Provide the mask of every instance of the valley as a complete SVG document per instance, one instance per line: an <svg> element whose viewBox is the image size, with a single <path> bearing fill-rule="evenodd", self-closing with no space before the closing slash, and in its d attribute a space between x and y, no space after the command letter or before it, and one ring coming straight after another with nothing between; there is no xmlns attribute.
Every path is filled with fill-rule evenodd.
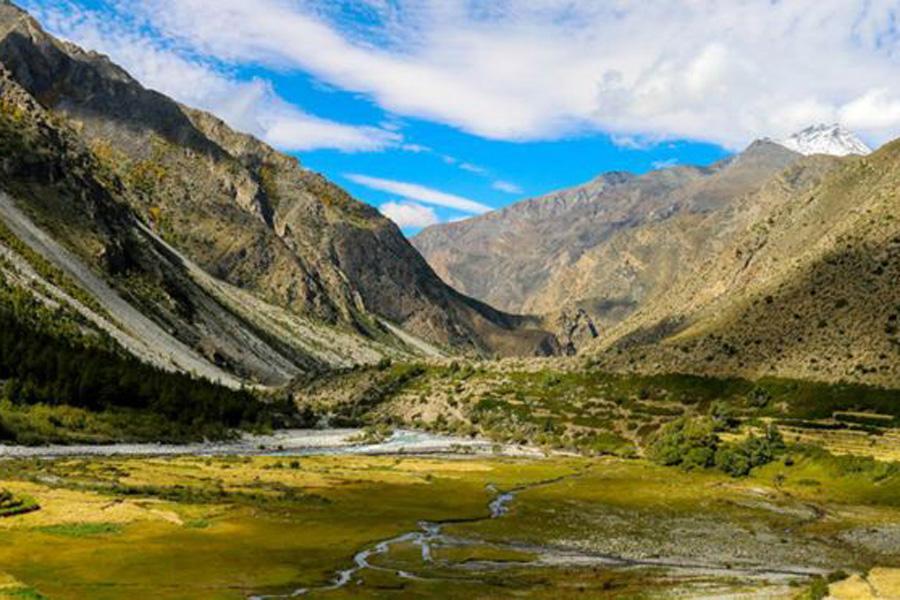
<svg viewBox="0 0 900 600"><path fill-rule="evenodd" d="M313 409L336 423L355 421L366 429L282 432L235 441L189 446L8 447L0 453L0 488L36 508L0 519L0 565L35 598L311 598L521 597L661 598L665 597L822 598L827 590L853 589L866 576L881 596L837 596L833 598L890 597L900 564L900 462L895 462L900 428L896 393L871 387L814 385L787 381L729 381L695 377L635 377L587 371L567 360L548 373L546 362L480 364L480 367L440 364L362 369L326 385L340 404ZM663 433L682 420L697 426L712 418L716 454L741 446L775 422L784 434L784 447L741 476L702 463L666 466L658 453ZM429 434L392 429L402 420ZM377 403L365 403L373 387L383 390ZM303 402L322 401L314 384Z"/></svg>
<svg viewBox="0 0 900 600"><path fill-rule="evenodd" d="M61 18L71 3L28 3L39 20L8 0L0 0L0 600L258 600L306 598L869 600L900 599L900 142L865 129L862 139L839 123L784 129L807 114L805 102L761 118L740 114L741 134L700 140L618 135L623 125L596 121L586 139L546 140L453 124L434 147L413 143L433 112L387 110L369 89L343 89L262 50L246 82L230 58L210 59L151 15L129 14L113 45L141 42L125 55L157 88L104 55L47 31L86 35L95 7ZM263 77L272 59L280 77L303 79L290 93L328 96L327 118L303 111ZM315 16L371 19L353 30L362 37L387 8L354 2L321 4ZM605 69L590 95L630 105L620 72ZM484 202L394 178L407 175L492 196ZM491 169L461 158L472 139L498 156ZM235 2L213 7L204 35L245 5ZM209 97L183 92L212 82L227 103L208 113ZM708 69L702 64L665 69L688 72L695 102ZM860 115L859 98L854 110L814 111L816 119ZM665 84L639 95L666 98L680 86ZM478 105L466 92L450 102L454 110ZM540 161L570 143L568 162ZM366 66L384 51L378 42L364 47ZM362 99L346 124L329 119ZM328 134L341 138L337 146L306 146ZM546 194L551 181L587 181ZM538 77L541 65L523 64L519 76ZM416 91L402 86L391 94L412 102ZM182 95L157 92L172 77ZM317 3L279 2L288 13ZM502 180L504 163L524 184ZM410 52L431 39L417 30ZM147 35L164 35L163 48L144 41ZM461 43L489 26L451 37ZM128 3L100 3L117 15ZM337 169L354 155L361 169Z"/></svg>
<svg viewBox="0 0 900 600"><path fill-rule="evenodd" d="M542 459L439 457L300 457L63 460L0 462L0 486L37 498L42 510L11 520L0 520L0 558L7 574L50 598L216 598L287 597L304 590L307 597L430 597L440 590L441 597L662 597L674 592L698 597L739 593L755 597L799 597L806 589L876 567L885 572L900 567L896 541L900 531L897 479L877 483L864 473L852 476L852 487L830 487L840 472L827 462L800 458L791 466L774 465L743 481L706 473L682 473L640 461L554 457Z"/></svg>

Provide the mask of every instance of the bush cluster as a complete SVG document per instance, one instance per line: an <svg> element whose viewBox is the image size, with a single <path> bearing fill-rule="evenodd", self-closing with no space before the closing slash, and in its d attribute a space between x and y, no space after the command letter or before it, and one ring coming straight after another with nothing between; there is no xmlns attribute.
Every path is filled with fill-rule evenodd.
<svg viewBox="0 0 900 600"><path fill-rule="evenodd" d="M714 418L704 417L700 418L682 418L668 424L660 430L650 448L650 456L657 463L668 466L679 466L687 470L716 468L734 477L747 476L753 468L767 464L782 454L786 448L783 438L776 426L769 426L762 436L751 435L739 442L723 443L719 435L720 425Z"/></svg>

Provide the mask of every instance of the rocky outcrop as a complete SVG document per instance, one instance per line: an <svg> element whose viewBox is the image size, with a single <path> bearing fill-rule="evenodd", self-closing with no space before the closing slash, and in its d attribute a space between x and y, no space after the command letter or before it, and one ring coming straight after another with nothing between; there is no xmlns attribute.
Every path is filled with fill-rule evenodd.
<svg viewBox="0 0 900 600"><path fill-rule="evenodd" d="M586 310L582 309L571 311L564 310L546 317L547 328L555 333L565 354L571 356L576 355L579 350L592 347L600 335L595 323Z"/></svg>

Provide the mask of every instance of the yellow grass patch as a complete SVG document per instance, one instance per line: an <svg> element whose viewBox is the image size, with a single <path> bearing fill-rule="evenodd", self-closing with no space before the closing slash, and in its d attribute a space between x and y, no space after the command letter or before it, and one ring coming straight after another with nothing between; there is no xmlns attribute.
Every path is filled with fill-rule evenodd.
<svg viewBox="0 0 900 600"><path fill-rule="evenodd" d="M876 590L879 598L900 599L900 568L887 568L877 567L872 569L867 578L872 587Z"/></svg>
<svg viewBox="0 0 900 600"><path fill-rule="evenodd" d="M829 585L829 598L833 600L873 600L880 599L895 600L900 599L900 569L876 567L865 577L854 575L842 581Z"/></svg>
<svg viewBox="0 0 900 600"><path fill-rule="evenodd" d="M863 431L845 430L816 430L781 426L781 430L786 442L820 445L831 453L842 455L853 454L851 455L870 456L881 461L900 461L900 430L894 429L889 430L880 435L869 434Z"/></svg>
<svg viewBox="0 0 900 600"><path fill-rule="evenodd" d="M8 489L19 495L25 495L35 498L41 506L41 510L12 518L0 520L0 529L27 528L79 523L108 523L125 524L140 521L165 521L179 524L181 520L178 514L169 509L170 505L152 500L141 500L119 499L88 492L63 489L56 489L26 482L2 482L0 486Z"/></svg>
<svg viewBox="0 0 900 600"><path fill-rule="evenodd" d="M30 589L25 585L12 576L4 572L0 572L0 600L20 600L26 596L22 595Z"/></svg>

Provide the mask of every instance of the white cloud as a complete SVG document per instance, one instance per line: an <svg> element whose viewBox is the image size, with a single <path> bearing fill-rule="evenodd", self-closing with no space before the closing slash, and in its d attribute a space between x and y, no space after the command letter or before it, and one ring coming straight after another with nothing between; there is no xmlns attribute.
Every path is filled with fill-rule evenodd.
<svg viewBox="0 0 900 600"><path fill-rule="evenodd" d="M499 191L510 194L522 194L523 192L521 187L513 183L505 181L499 180L492 183L492 188Z"/></svg>
<svg viewBox="0 0 900 600"><path fill-rule="evenodd" d="M888 88L878 88L870 91L848 103L843 107L840 113L841 122L846 126L863 130L895 127L900 120L900 94L893 94Z"/></svg>
<svg viewBox="0 0 900 600"><path fill-rule="evenodd" d="M691 1L498 0L487 5L467 0L368 2L366 25L349 21L339 2L312 0L128 0L127 7L194 52L236 64L259 64L308 72L330 85L366 94L394 114L434 120L488 138L508 140L548 139L588 131L605 131L623 140L691 138L737 147L760 135L783 136L814 121L829 121L844 117L871 140L884 141L900 130L900 78L896 77L900 55L896 0L795 0Z"/></svg>
<svg viewBox="0 0 900 600"><path fill-rule="evenodd" d="M482 214L492 210L490 206L456 195L447 193L417 184L392 180L383 179L359 174L348 174L344 176L349 180L369 188L397 195L403 198L427 204L449 208L471 214Z"/></svg>
<svg viewBox="0 0 900 600"><path fill-rule="evenodd" d="M401 149L405 151L417 154L422 153L428 153L432 152L431 148L425 145L410 143L401 145Z"/></svg>
<svg viewBox="0 0 900 600"><path fill-rule="evenodd" d="M460 169L474 174L480 175L484 175L488 173L488 170L485 168L475 164L467 162L463 162L458 165Z"/></svg>
<svg viewBox="0 0 900 600"><path fill-rule="evenodd" d="M677 158L669 158L671 159L660 160L652 162L651 165L655 170L664 169L673 167L680 163Z"/></svg>
<svg viewBox="0 0 900 600"><path fill-rule="evenodd" d="M381 205L379 210L385 216L402 228L422 228L439 223L440 221L433 209L422 205L410 202L388 202Z"/></svg>
<svg viewBox="0 0 900 600"><path fill-rule="evenodd" d="M400 144L403 138L399 133L376 127L348 125L314 116L280 98L269 82L259 79L244 81L235 78L210 60L186 56L164 41L148 35L132 24L105 18L98 13L82 9L68 2L51 3L47 6L27 6L50 31L79 45L108 55L146 87L159 91L185 104L214 113L236 128L254 135L282 150L297 151L327 148L348 152L375 151Z"/></svg>

